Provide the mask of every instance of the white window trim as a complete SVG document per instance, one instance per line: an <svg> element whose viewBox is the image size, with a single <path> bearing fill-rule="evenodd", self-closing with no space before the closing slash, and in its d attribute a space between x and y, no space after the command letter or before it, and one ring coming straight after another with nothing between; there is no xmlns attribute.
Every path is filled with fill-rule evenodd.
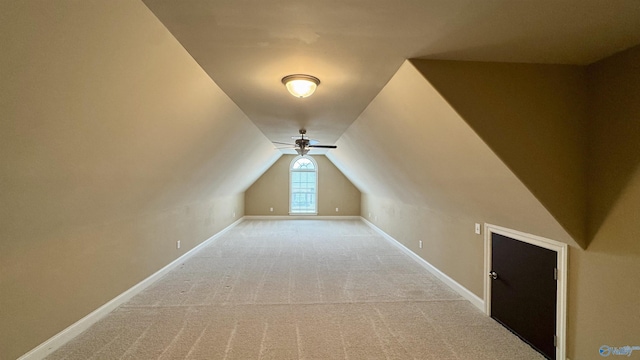
<svg viewBox="0 0 640 360"><path fill-rule="evenodd" d="M291 162L289 168L289 184L288 182L289 191L289 215L304 216L313 216L318 214L318 185L319 171L317 163L312 157L308 155L302 156L298 155ZM291 182L292 180L293 166L300 158L304 158L309 160L313 163L314 167L315 177L315 212L293 212L291 208L292 202L292 186ZM300 171L305 171L304 169ZM308 172L312 171L306 170Z"/></svg>

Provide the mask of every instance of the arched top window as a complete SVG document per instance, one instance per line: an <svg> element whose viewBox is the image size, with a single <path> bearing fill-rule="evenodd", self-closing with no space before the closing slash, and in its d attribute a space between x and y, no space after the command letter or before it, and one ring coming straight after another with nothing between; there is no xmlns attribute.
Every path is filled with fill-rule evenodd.
<svg viewBox="0 0 640 360"><path fill-rule="evenodd" d="M292 163L291 170L300 171L315 171L316 167L315 163L312 159L307 156L308 157L296 157Z"/></svg>
<svg viewBox="0 0 640 360"><path fill-rule="evenodd" d="M317 214L317 165L314 159L308 156L298 156L292 160L290 167L290 214L300 214L313 215Z"/></svg>

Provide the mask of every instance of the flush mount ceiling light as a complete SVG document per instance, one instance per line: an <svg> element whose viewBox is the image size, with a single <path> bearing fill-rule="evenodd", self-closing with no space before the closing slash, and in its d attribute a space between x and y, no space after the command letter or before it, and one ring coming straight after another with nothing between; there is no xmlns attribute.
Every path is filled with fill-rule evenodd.
<svg viewBox="0 0 640 360"><path fill-rule="evenodd" d="M294 96L299 98L303 98L307 97L311 95L315 92L316 88L320 83L319 79L313 76L302 74L292 74L294 75L289 75L282 78L282 82L286 87L289 92Z"/></svg>

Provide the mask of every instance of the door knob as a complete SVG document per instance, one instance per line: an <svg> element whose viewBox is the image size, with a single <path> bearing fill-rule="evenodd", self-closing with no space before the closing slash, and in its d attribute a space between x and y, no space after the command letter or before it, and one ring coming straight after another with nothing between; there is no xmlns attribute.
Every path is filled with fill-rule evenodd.
<svg viewBox="0 0 640 360"><path fill-rule="evenodd" d="M498 279L498 274L494 271L492 271L488 274L490 275L488 276L494 280Z"/></svg>

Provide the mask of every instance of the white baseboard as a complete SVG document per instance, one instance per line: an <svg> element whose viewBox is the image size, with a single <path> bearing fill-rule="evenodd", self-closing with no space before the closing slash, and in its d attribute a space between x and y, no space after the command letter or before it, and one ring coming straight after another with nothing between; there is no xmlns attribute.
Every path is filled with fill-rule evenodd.
<svg viewBox="0 0 640 360"><path fill-rule="evenodd" d="M41 360L80 334L121 305L129 300L173 269L192 256L199 250L217 239L226 232L245 220L281 220L304 219L309 220L313 219L322 220L361 220L381 235L392 244L397 247L454 290L481 310L484 310L484 301L480 298L423 259L367 220L359 216L244 216L192 249L161 269L108 302L68 327L22 356L17 360Z"/></svg>
<svg viewBox="0 0 640 360"><path fill-rule="evenodd" d="M370 227L381 235L387 240L421 265L427 270L467 300L471 302L477 308L484 312L485 308L484 300L476 295L441 271L406 247L398 241L370 222L363 217L359 218Z"/></svg>
<svg viewBox="0 0 640 360"><path fill-rule="evenodd" d="M60 332L16 360L39 360L44 358L49 355L75 337L83 332L121 305L129 300L176 267L192 256L199 250L208 245L217 239L223 234L243 221L245 218L241 218L222 230L156 272L92 312Z"/></svg>
<svg viewBox="0 0 640 360"><path fill-rule="evenodd" d="M306 215L271 215L273 216L265 215L245 215L243 219L250 220L359 220L362 218L359 216L328 216Z"/></svg>

